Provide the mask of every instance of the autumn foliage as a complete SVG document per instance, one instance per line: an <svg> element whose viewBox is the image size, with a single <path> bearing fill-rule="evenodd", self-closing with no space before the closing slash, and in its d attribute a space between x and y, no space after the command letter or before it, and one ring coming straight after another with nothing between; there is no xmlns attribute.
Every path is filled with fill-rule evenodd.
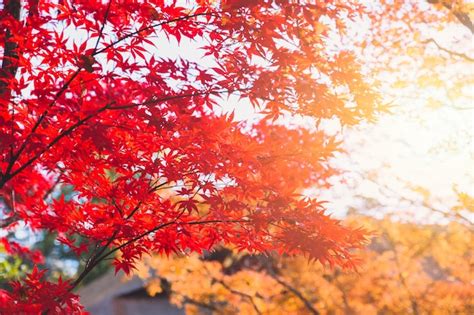
<svg viewBox="0 0 474 315"><path fill-rule="evenodd" d="M236 253L222 248L200 257L196 255L189 257L177 256L170 258L157 256L145 258L138 268L137 275L146 281L148 293L152 295L168 293L173 303L186 309L186 314L205 314L210 311L214 314L405 314L471 314L474 309L474 291L470 283L472 266L466 258L474 255L471 244L472 232L469 226L460 222L453 222L448 225L423 225L399 222L394 218L387 217L382 220L359 216L352 216L347 221L355 221L377 230L381 234L373 238L367 249L359 252L365 261L357 273L342 270L325 268L319 264L310 264L300 257L280 257Z"/></svg>
<svg viewBox="0 0 474 315"><path fill-rule="evenodd" d="M6 0L1 8L0 33L2 64L0 75L0 191L2 196L3 228L10 231L21 221L34 230L57 231L59 241L87 257L86 267L77 278L53 283L47 282L37 268L23 281L10 284L11 290L0 292L1 313L21 312L81 313L78 298L70 293L98 263L121 252L114 260L115 267L128 273L145 253L203 252L219 244L229 244L240 250L306 255L309 259L344 267L354 267L351 251L364 243L366 231L347 227L327 216L322 201L302 197L302 188L327 184L327 179L337 171L329 167L328 160L338 149L337 141L320 130L309 130L281 123L280 117L308 116L316 123L326 118L336 118L344 125L372 119L381 109L372 83L363 76L359 63L350 48L334 49L328 33L344 36L348 21L363 13L363 6L351 1L222 1L191 1L182 7L175 1L30 1ZM232 114L218 114L220 105L230 96L249 102L260 115L256 123L235 122ZM72 187L72 199L54 195L56 187Z"/></svg>

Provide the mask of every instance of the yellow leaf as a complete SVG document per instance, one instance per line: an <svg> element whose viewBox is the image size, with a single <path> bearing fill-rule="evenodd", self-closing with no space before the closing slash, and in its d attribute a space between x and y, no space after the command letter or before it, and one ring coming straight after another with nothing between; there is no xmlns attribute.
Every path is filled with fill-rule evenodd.
<svg viewBox="0 0 474 315"><path fill-rule="evenodd" d="M153 297L154 296L157 294L161 293L163 291L161 285L161 281L157 279L154 279L147 285L146 290L149 295Z"/></svg>

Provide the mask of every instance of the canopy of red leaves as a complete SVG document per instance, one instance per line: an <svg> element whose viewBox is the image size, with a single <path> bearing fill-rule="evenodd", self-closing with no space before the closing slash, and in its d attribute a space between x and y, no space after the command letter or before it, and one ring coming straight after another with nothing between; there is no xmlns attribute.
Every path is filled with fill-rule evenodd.
<svg viewBox="0 0 474 315"><path fill-rule="evenodd" d="M144 253L201 252L221 242L252 251L275 251L307 255L310 259L352 267L350 251L364 242L364 231L344 227L336 220L328 217L320 201L301 197L301 188L323 184L335 171L328 164L328 160L338 148L337 141L322 131L310 131L274 123L283 114L310 116L315 119L336 118L343 124L352 124L364 119L370 120L381 108L371 85L362 75L357 61L349 50L331 48L329 32L343 35L348 20L362 12L362 7L351 1L249 1L200 1L181 7L175 2L160 0L61 1L57 2L8 0L0 12L0 42L3 46L2 67L0 74L0 187L6 213L33 228L59 232L61 241L78 252L89 251L90 257L84 275L100 261L119 251L115 266L128 272ZM12 293L0 293L8 310L15 311L27 304L39 303L37 310L80 310L75 297L67 292L81 281L47 284L40 281L41 272L35 270L23 285L14 284ZM233 94L247 100L265 116L253 125L234 121L233 115L218 115L215 110L221 99ZM70 200L50 198L55 185L73 186L75 196ZM190 44L199 46L198 59L182 55ZM166 43L176 48L174 57L167 56ZM77 245L77 235L88 241Z"/></svg>

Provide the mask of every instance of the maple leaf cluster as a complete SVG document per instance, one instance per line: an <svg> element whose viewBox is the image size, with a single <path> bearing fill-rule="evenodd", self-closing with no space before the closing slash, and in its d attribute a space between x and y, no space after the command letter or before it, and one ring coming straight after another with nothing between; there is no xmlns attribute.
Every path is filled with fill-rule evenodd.
<svg viewBox="0 0 474 315"><path fill-rule="evenodd" d="M282 115L310 117L317 122L326 118L336 118L343 124L353 124L363 119L371 120L381 109L376 92L361 73L360 66L349 49L331 49L329 32L344 35L346 21L362 13L362 7L353 1L331 1L315 3L311 1L199 1L181 8L176 1L28 1L8 0L0 11L0 40L3 50L0 78L0 190L9 230L22 220L31 228L58 232L60 241L79 253L90 253L85 269L77 279L56 284L40 282L41 273L35 270L21 288L15 283L12 293L2 292L2 298L15 310L41 296L43 310L54 312L63 307L74 307L76 298L69 293L100 262L120 252L114 262L117 269L129 272L144 253L201 252L221 243L252 251L274 251L307 255L310 259L352 267L351 250L364 244L366 232L342 226L339 221L328 217L321 201L300 196L303 188L323 184L336 171L327 162L338 149L337 141L325 133L277 123ZM263 115L256 123L235 122L232 115L219 115L216 110L222 100L231 94L248 101ZM53 197L56 187L73 187L73 198ZM201 60L180 54L187 51L186 45L197 45ZM167 55L166 44L172 45L173 55Z"/></svg>
<svg viewBox="0 0 474 315"><path fill-rule="evenodd" d="M70 283L61 279L56 283L49 282L44 279L46 270L39 271L35 266L32 271L21 283L13 280L10 284L12 288L11 293L0 289L0 312L7 314L40 314L45 311L55 314L83 314L83 308L79 302L79 297L70 292Z"/></svg>

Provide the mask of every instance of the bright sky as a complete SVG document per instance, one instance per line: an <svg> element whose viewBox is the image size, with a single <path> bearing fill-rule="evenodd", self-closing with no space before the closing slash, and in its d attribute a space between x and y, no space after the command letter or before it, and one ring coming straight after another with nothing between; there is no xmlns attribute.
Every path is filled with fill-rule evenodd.
<svg viewBox="0 0 474 315"><path fill-rule="evenodd" d="M474 87L467 85L463 88L464 97L447 97L444 88L449 92L454 91L453 81L442 82L442 89L427 85L417 80L418 68L402 73L403 81L402 87L395 81L400 80L390 72L380 79L384 82L380 92L394 107L391 114L382 116L375 124L364 124L343 130L344 145L349 155L339 156L334 162L337 167L348 171L344 176L347 182L343 183L336 182L332 190L316 193L323 198L330 201L327 207L336 215L343 215L352 208L362 211L367 208L376 209L380 215L386 211L403 215L408 219L422 220L423 222L438 221L441 217L427 211L420 206L424 201L441 211L448 211L456 201L455 190L474 195ZM474 51L472 34L467 34L461 25L436 33L436 37L443 46L471 55ZM231 98L226 106L228 110L236 108L236 118L244 120L252 116L252 110L249 105ZM474 66L468 63L448 64L444 71L469 77L474 74ZM361 37L364 29L368 30L366 25L362 25L357 31ZM338 131L338 125L329 123L327 128ZM474 216L469 218L474 222Z"/></svg>
<svg viewBox="0 0 474 315"><path fill-rule="evenodd" d="M347 184L337 184L327 197L337 212L344 212L351 207L367 207L361 200L365 198L374 198L388 211L406 211L415 218L425 218L426 213L402 201L400 197L422 202L422 194L414 192L412 188L419 187L431 193L428 200L441 210L447 210L456 201L453 189L474 194L474 148L472 142L474 127L473 111L456 110L446 106L433 110L420 108L410 111L399 109L393 115L382 117L376 124L360 126L345 132L345 145L349 154L335 161L341 167L349 170Z"/></svg>

